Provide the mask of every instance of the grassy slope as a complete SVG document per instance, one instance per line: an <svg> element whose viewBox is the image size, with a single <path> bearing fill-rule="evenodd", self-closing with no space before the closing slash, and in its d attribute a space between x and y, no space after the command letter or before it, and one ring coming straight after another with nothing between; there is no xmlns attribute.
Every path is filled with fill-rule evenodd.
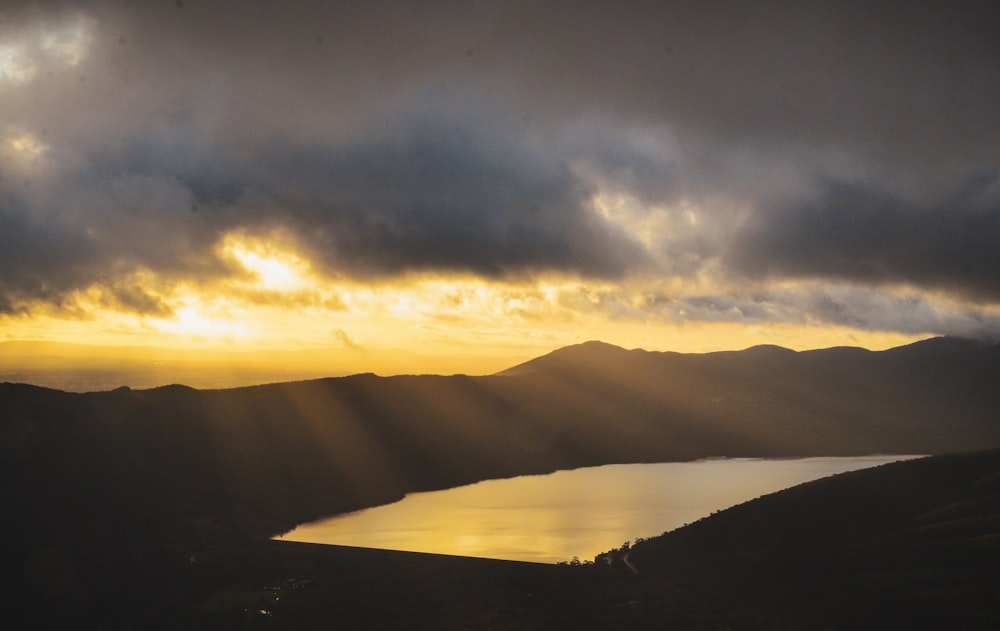
<svg viewBox="0 0 1000 631"><path fill-rule="evenodd" d="M740 505L677 531L633 546L629 558L649 583L684 584L694 592L723 594L739 610L756 612L789 624L820 628L1000 628L1000 450L901 462L824 479Z"/></svg>

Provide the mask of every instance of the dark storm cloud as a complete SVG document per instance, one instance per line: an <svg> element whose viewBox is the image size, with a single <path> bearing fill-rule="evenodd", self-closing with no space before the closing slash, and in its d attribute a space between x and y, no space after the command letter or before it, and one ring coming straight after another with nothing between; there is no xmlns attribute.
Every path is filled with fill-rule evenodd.
<svg viewBox="0 0 1000 631"><path fill-rule="evenodd" d="M143 172L171 174L188 189L200 214L218 230L283 228L292 232L298 243L333 273L381 275L420 270L466 271L494 277L538 271L553 271L596 277L616 277L645 262L645 253L618 230L591 210L592 190L568 169L567 156L552 152L517 128L496 126L489 120L466 120L463 115L423 111L375 133L341 144L271 142L236 155L212 152L195 158L187 147L158 155L141 148L121 161Z"/></svg>
<svg viewBox="0 0 1000 631"><path fill-rule="evenodd" d="M4 292L54 300L63 292L112 277L120 270L148 268L163 275L208 277L226 272L224 265L213 258L212 249L226 233L237 230L264 236L275 228L291 235L303 252L333 275L371 277L425 270L470 272L494 278L548 271L593 277L617 277L647 261L643 250L591 209L589 188L570 171L563 156L551 155L529 138L498 137L488 125L472 126L427 113L378 134L343 145L270 143L239 152L201 145L189 130L176 130L167 137L142 138L116 150L99 149L84 158L85 167L64 177L63 188L24 198L12 195L0 212L13 246L0 252ZM116 289L125 307L159 309L159 304ZM64 241L71 247L53 247Z"/></svg>
<svg viewBox="0 0 1000 631"><path fill-rule="evenodd" d="M171 2L126 6L116 3L78 4L97 20L93 67L88 75L109 108L131 107L132 117L174 116L205 125L220 141L235 142L239 136L335 134L367 124L372 113L393 113L412 95L451 91L497 98L497 107L517 109L518 115L544 126L581 114L613 112L625 120L673 125L685 134L702 133L727 146L731 143L837 145L895 160L949 157L990 159L1000 132L982 125L995 114L999 43L991 31L994 3L958 2L906 3L782 2L476 3L266 3L189 2L179 11ZM129 130L133 123L119 120L115 126Z"/></svg>
<svg viewBox="0 0 1000 631"><path fill-rule="evenodd" d="M167 275L203 277L230 272L211 250L227 230L283 228L331 275L374 276L418 270L460 270L491 277L549 271L613 278L648 265L647 253L590 206L595 192L624 191L663 213L690 207L696 216L687 224L674 220L647 242L667 273L694 275L721 259L723 271L757 278L835 279L874 286L887 282L945 289L987 301L998 300L995 184L974 183L979 174L999 171L1000 49L994 2L893 2L287 3L283 2L13 3L0 22L0 45L11 44L6 68L21 79L0 78L0 140L30 131L51 149L34 166L2 164L0 288L9 311L19 295L55 300L67 290L145 266ZM147 305L122 289L123 304Z"/></svg>
<svg viewBox="0 0 1000 631"><path fill-rule="evenodd" d="M92 267L103 255L78 235L59 226L34 224L29 217L29 207L23 197L13 192L0 197L0 312L22 311L24 302L31 299L59 302L63 294L80 283L88 282L96 271Z"/></svg>
<svg viewBox="0 0 1000 631"><path fill-rule="evenodd" d="M828 182L821 194L802 203L771 209L759 209L735 241L736 245L727 255L728 264L751 276L858 280L876 284L901 282L953 291L981 301L1000 301L1000 190L996 172L990 170L943 199L921 203L873 187Z"/></svg>
<svg viewBox="0 0 1000 631"><path fill-rule="evenodd" d="M986 308L955 303L942 303L913 294L895 295L860 287L841 284L792 290L768 289L755 293L735 293L689 297L682 300L665 300L655 308L663 318L680 322L690 320L710 322L763 323L778 321L788 323L833 325L868 331L890 331L916 335L930 332L996 340L1000 331L1000 315Z"/></svg>
<svg viewBox="0 0 1000 631"><path fill-rule="evenodd" d="M482 125L479 132L450 122L421 118L371 142L353 145L339 151L322 148L279 148L262 157L268 171L257 173L253 184L265 196L279 222L295 228L306 245L333 269L379 274L424 270L457 270L495 277L538 271L555 271L594 277L617 277L644 261L643 250L590 209L591 191L571 173L561 156L547 156L542 148L494 136Z"/></svg>

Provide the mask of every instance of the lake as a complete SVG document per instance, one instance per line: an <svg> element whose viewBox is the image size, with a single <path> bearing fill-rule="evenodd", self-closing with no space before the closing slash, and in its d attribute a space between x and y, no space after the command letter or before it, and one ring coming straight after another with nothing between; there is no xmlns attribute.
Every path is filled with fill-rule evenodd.
<svg viewBox="0 0 1000 631"><path fill-rule="evenodd" d="M919 456L879 456L788 459L716 459L676 463L610 465L562 471L549 474L486 481L446 490L410 494L398 502L301 525L277 539L296 541L550 563L570 560L575 556L584 561L635 538L655 536L747 500L818 478Z"/></svg>

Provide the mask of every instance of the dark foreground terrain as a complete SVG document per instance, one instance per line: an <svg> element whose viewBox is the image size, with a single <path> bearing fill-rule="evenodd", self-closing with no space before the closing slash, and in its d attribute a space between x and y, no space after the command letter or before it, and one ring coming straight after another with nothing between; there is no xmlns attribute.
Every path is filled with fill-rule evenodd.
<svg viewBox="0 0 1000 631"><path fill-rule="evenodd" d="M726 513L653 543L644 543L628 556L639 577L621 560L607 566L559 568L353 551L315 553L265 539L318 517L394 501L405 494L493 478L611 463L689 460L707 456L764 457L963 452L1000 445L1000 346L955 339L937 339L879 353L847 348L797 353L772 346L701 355L629 351L597 342L569 347L490 377L369 375L214 391L181 386L75 394L20 384L0 384L0 555L9 587L2 591L7 618L100 626L280 625L300 611L299 626L327 626L332 618L361 629L407 617L433 628L657 626L667 619L679 626L742 626L744 619L841 626L883 615L923 624L952 621L990 627L996 586L996 454L960 457L892 471L909 472L814 487ZM243 612L282 583L296 595L258 619ZM317 575L293 590L287 580ZM243 596L213 598L221 589Z"/></svg>
<svg viewBox="0 0 1000 631"><path fill-rule="evenodd" d="M17 611L17 629L55 625L67 628L256 629L739 629L877 629L1000 629L1000 450L909 461L827 478L740 505L673 532L598 556L596 564L548 565L260 540L235 541L206 550L192 558L153 559L130 567L126 576L105 575L104 582L76 584L74 576L48 576L65 582L50 600Z"/></svg>

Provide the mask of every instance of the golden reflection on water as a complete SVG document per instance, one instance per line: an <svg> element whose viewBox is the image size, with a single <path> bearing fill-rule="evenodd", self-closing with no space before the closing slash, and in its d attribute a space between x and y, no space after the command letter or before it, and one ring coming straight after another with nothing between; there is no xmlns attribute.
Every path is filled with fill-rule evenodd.
<svg viewBox="0 0 1000 631"><path fill-rule="evenodd" d="M286 540L539 562L567 561L575 556L585 560L634 538L655 536L735 504L800 483L843 472L914 457L897 455L841 458L813 458L785 460L724 459L682 463L612 465L500 480L491 480L449 490L412 494L396 503L305 524L279 538Z"/></svg>

